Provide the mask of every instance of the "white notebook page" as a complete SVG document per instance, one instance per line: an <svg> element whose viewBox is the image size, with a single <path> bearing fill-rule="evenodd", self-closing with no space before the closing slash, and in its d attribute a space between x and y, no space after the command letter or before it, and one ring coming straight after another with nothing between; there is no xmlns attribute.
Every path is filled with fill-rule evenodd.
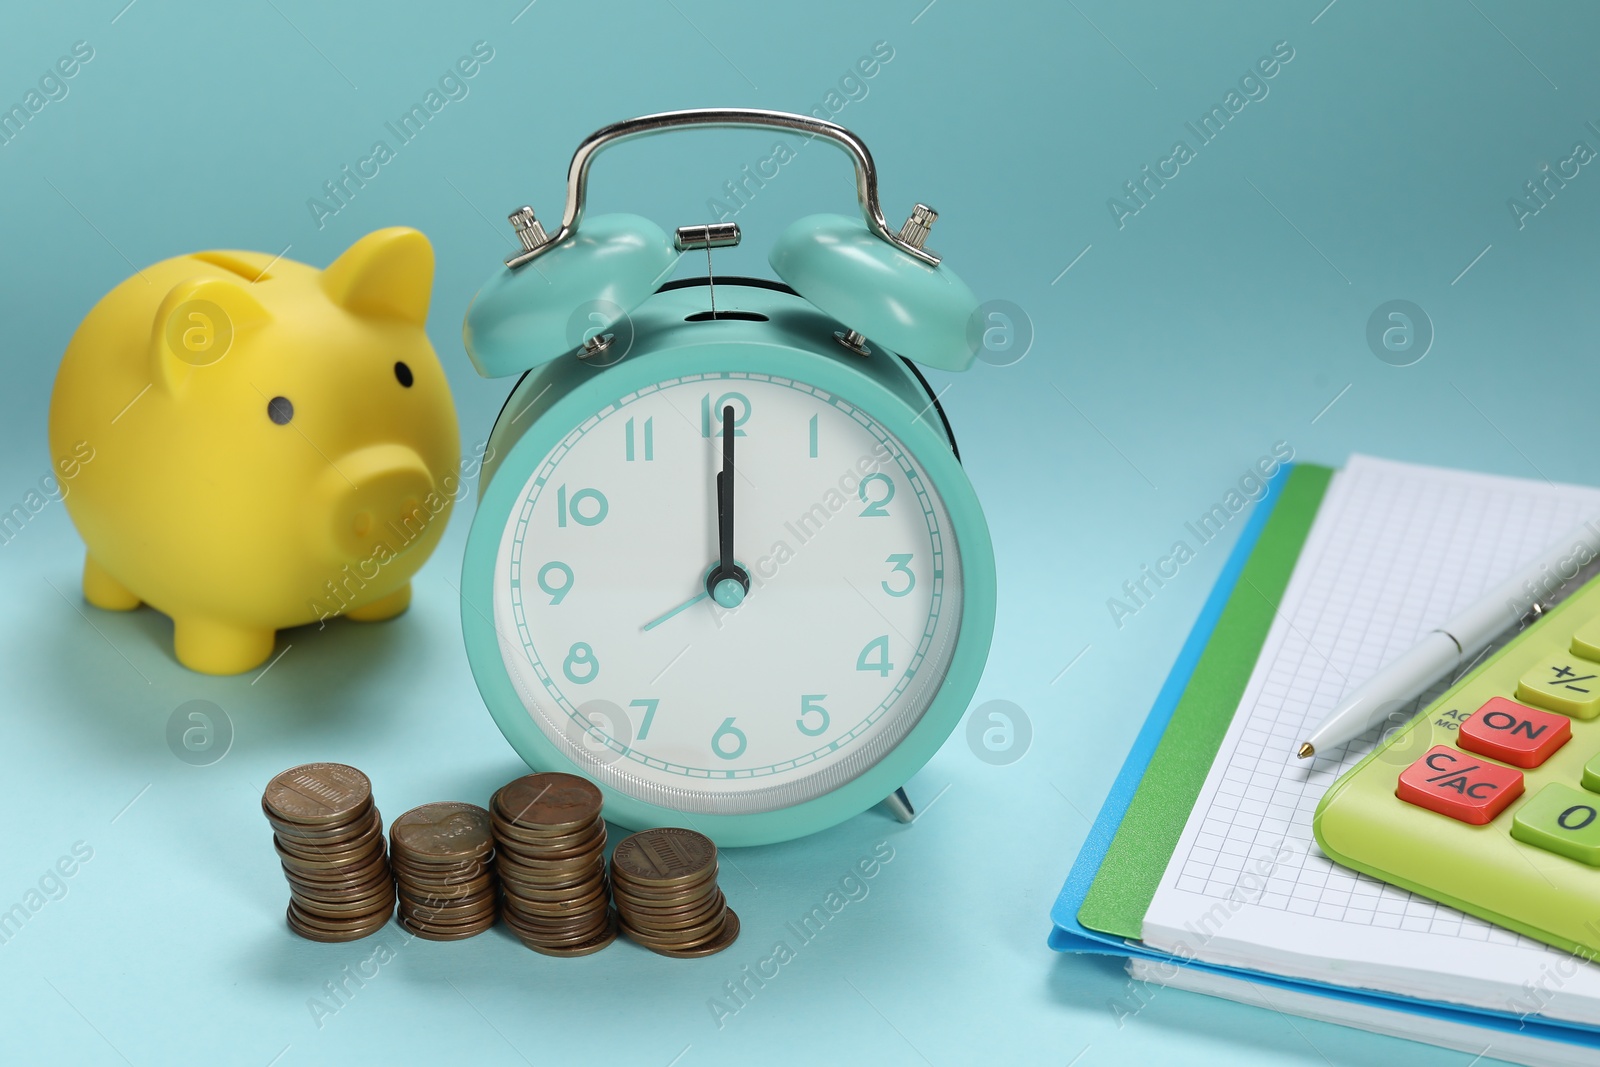
<svg viewBox="0 0 1600 1067"><path fill-rule="evenodd" d="M1310 822L1318 801L1335 779L1371 751L1381 730L1305 762L1292 752L1341 697L1591 514L1600 512L1600 490L1397 463L1357 455L1335 476L1317 516L1234 718L1144 920L1143 937L1152 946L1217 963L1518 1013L1600 1025L1600 967L1331 862L1315 845ZM1413 705L1417 711L1446 687L1447 681Z"/></svg>

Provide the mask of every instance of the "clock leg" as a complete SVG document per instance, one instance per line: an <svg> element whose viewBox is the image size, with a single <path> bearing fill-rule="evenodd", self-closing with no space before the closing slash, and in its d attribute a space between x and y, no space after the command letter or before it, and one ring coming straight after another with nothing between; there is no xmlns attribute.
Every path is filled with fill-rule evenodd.
<svg viewBox="0 0 1600 1067"><path fill-rule="evenodd" d="M896 818L900 822L909 824L915 820L916 813L910 800L903 787L896 790L882 802Z"/></svg>

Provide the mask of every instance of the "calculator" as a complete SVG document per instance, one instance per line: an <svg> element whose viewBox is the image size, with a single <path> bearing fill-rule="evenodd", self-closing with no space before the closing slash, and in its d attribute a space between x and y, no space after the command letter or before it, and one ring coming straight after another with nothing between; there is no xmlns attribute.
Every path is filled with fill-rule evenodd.
<svg viewBox="0 0 1600 1067"><path fill-rule="evenodd" d="M1319 802L1312 822L1318 846L1334 861L1543 942L1590 957L1600 952L1600 579L1593 580L1533 623L1336 781Z"/></svg>

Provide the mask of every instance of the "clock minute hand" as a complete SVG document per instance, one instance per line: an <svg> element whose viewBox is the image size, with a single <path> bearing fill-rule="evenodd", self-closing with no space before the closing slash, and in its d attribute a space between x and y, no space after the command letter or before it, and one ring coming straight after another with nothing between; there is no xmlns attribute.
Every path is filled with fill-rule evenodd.
<svg viewBox="0 0 1600 1067"><path fill-rule="evenodd" d="M716 475L719 560L707 579L707 591L718 604L729 609L739 606L750 589L748 575L733 559L733 541L735 517L734 488L736 430L733 406L723 407L723 455L722 470Z"/></svg>

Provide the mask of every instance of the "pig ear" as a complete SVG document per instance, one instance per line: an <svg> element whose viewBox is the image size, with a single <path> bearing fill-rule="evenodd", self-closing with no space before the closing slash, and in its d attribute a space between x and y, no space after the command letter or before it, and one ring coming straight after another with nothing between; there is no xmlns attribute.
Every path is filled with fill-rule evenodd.
<svg viewBox="0 0 1600 1067"><path fill-rule="evenodd" d="M271 316L243 284L223 279L192 279L175 285L162 301L153 325L150 345L152 382L175 394L183 389L194 374L222 359L240 336L267 323Z"/></svg>
<svg viewBox="0 0 1600 1067"><path fill-rule="evenodd" d="M407 227L391 227L368 234L352 245L323 272L321 282L324 290L335 303L357 314L398 319L419 326L424 326L428 310L434 271L434 255L430 243L421 232Z"/></svg>

